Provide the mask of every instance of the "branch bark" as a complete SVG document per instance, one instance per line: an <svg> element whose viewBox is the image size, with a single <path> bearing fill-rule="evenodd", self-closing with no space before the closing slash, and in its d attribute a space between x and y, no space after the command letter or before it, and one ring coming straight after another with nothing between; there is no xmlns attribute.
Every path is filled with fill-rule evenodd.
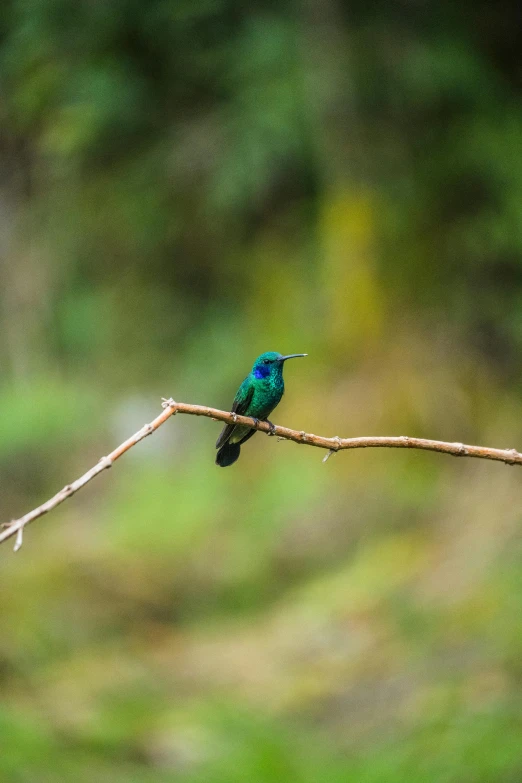
<svg viewBox="0 0 522 783"><path fill-rule="evenodd" d="M353 438L325 437L276 425L271 431L269 423L209 407L179 402L170 399L163 401L163 411L151 422L145 425L79 478L65 487L44 503L20 518L4 524L0 536L0 544L12 537L16 537L15 552L21 547L23 530L30 523L43 516L69 498L105 470L111 467L115 461L146 437L152 434L172 416L178 413L207 417L221 422L243 424L279 438L324 449L328 452L322 460L326 461L333 453L343 450L365 448L401 448L427 450L459 457L471 457L499 461L509 465L522 465L522 454L514 449L501 449L403 436L387 437L357 437Z"/></svg>

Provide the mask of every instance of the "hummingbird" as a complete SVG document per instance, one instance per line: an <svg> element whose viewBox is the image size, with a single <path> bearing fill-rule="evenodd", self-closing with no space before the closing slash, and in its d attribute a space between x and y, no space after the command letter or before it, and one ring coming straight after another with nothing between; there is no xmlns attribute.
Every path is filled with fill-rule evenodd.
<svg viewBox="0 0 522 783"><path fill-rule="evenodd" d="M268 417L281 400L284 392L283 367L285 361L292 358L304 357L308 354L297 354L283 355L279 353L270 351L262 354L256 358L250 373L245 379L237 391L232 407L232 412L259 420L268 421ZM255 434L256 430L244 425L230 423L225 425L216 442L217 453L216 464L222 467L230 466L240 457L240 446ZM268 422L272 430L274 424Z"/></svg>

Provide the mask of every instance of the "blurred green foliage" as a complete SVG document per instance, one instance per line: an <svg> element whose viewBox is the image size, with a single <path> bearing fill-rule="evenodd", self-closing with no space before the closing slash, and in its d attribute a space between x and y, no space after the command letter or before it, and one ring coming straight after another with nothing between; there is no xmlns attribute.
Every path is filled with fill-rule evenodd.
<svg viewBox="0 0 522 783"><path fill-rule="evenodd" d="M229 0L4 0L0 12L0 511L5 521L39 503L155 415L163 395L227 408L238 385L261 350L308 351L307 361L286 369L287 393L275 421L323 434L410 434L509 447L522 444L519 353L522 347L522 137L519 3L512 0L423 3L257 0L246 5ZM322 465L320 452L256 436L233 469L221 472L213 464L216 427L207 420L178 416L80 495L27 531L20 555L3 548L0 654L0 779L15 783L209 781L383 783L518 783L522 777L522 612L521 489L518 470L431 455L373 450L339 455Z"/></svg>

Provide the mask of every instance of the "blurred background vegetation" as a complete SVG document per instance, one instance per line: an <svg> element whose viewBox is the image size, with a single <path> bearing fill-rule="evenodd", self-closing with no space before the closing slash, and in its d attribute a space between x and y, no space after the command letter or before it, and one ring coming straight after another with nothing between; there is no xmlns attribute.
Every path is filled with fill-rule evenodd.
<svg viewBox="0 0 522 783"><path fill-rule="evenodd" d="M519 0L431 1L235 0L4 0L0 8L0 511L5 522L37 505L158 413L161 396L228 408L237 386L260 351L309 352L309 358L286 368L287 392L274 421L327 435L417 435L503 447L522 447L522 116L521 13ZM10 783L210 781L222 782L517 783L522 779L522 618L521 475L516 468L427 454L371 450L338 455L322 466L320 452L256 435L235 467L222 472L213 463L219 425L180 415L72 501L30 529L19 556L3 547L0 652L0 778Z"/></svg>

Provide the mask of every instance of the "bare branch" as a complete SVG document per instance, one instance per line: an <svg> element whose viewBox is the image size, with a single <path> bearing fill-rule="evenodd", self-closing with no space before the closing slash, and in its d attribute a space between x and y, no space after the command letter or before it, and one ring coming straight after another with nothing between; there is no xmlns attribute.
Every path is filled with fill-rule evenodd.
<svg viewBox="0 0 522 783"><path fill-rule="evenodd" d="M153 433L173 415L178 413L208 417L221 422L242 424L266 433L278 436L277 438L329 450L323 461L327 460L330 455L341 450L364 448L398 448L417 449L443 453L459 457L471 457L499 461L509 465L522 465L522 454L514 449L502 449L492 448L403 436L393 437L358 437L354 438L324 437L275 425L271 428L268 422L255 420L251 418L205 406L176 402L172 399L164 400L162 413L119 446L106 457L102 457L98 463L77 480L66 486L50 499L24 516L3 525L3 529L0 533L0 543L16 535L15 552L22 546L22 531L29 523L46 514L74 494L98 475L112 466L117 459L142 440Z"/></svg>

